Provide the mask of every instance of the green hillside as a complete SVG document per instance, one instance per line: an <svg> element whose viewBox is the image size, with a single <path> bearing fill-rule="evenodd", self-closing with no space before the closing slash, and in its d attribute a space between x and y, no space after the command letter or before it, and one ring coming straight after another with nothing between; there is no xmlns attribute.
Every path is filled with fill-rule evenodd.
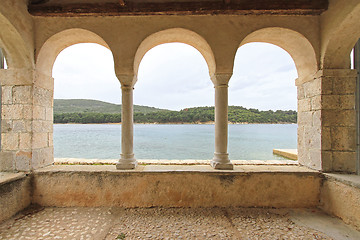
<svg viewBox="0 0 360 240"><path fill-rule="evenodd" d="M104 102L103 101L83 99L54 99L54 114L71 113L99 113L116 114L121 113L121 105ZM161 111L165 111L164 109L160 109L152 107L134 105L134 112L143 113L148 113Z"/></svg>
<svg viewBox="0 0 360 240"><path fill-rule="evenodd" d="M121 122L121 105L114 104L93 100L55 100L54 105L54 123L117 123ZM214 107L203 107L187 108L180 111L173 111L143 106L138 106L134 105L134 123L197 123L210 122L214 121ZM280 110L274 111L270 110L266 111L262 111L255 109L249 109L239 106L229 106L228 121L234 123L297 123L297 112L292 110L284 111Z"/></svg>

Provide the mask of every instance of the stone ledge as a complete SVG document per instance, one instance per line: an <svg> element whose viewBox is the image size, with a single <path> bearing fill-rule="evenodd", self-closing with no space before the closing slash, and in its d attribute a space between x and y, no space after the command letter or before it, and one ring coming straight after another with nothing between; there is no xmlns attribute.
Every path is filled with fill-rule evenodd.
<svg viewBox="0 0 360 240"><path fill-rule="evenodd" d="M328 173L324 173L324 176L329 180L334 180L342 183L349 186L359 188L360 190L360 175L350 174L344 174Z"/></svg>
<svg viewBox="0 0 360 240"><path fill-rule="evenodd" d="M234 170L219 170L215 169L208 165L139 165L136 169L128 170L118 170L112 165L54 165L38 169L33 172L36 174L59 173L63 172L66 173L109 173L113 174L136 173L187 173L185 172L194 173L229 173L237 175L245 175L249 173L280 173L289 174L298 173L304 175L321 175L321 173L315 170L310 169L302 166L274 166L270 165L266 166L247 165L239 166L234 166Z"/></svg>
<svg viewBox="0 0 360 240"><path fill-rule="evenodd" d="M4 172L0 172L0 185L3 185L7 183L15 181L19 179L25 178L27 175L24 173L16 173Z"/></svg>
<svg viewBox="0 0 360 240"><path fill-rule="evenodd" d="M118 159L94 159L72 158L54 158L54 165L115 165L118 161ZM210 165L211 160L196 160L192 159L182 160L155 159L154 159L138 159L137 161L139 165ZM235 165L281 165L297 166L300 164L296 161L290 160L231 160L231 163Z"/></svg>

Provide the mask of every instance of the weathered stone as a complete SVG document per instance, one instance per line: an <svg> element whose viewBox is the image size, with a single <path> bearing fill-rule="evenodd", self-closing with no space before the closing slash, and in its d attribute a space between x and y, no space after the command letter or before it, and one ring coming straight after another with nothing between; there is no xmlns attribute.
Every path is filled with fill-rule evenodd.
<svg viewBox="0 0 360 240"><path fill-rule="evenodd" d="M356 115L354 110L323 110L322 113L322 124L325 126L355 126L356 122Z"/></svg>
<svg viewBox="0 0 360 240"><path fill-rule="evenodd" d="M333 169L336 171L341 172L345 172L352 173L356 171L356 152L354 151L334 151L333 154Z"/></svg>
<svg viewBox="0 0 360 240"><path fill-rule="evenodd" d="M305 98L305 99L298 100L298 112L306 112L311 110L311 100L309 98Z"/></svg>
<svg viewBox="0 0 360 240"><path fill-rule="evenodd" d="M2 86L2 104L11 104L13 103L12 90L12 86Z"/></svg>
<svg viewBox="0 0 360 240"><path fill-rule="evenodd" d="M17 104L15 105L3 105L2 108L2 119L7 119L12 120L17 119L21 120L24 118L23 109L23 105Z"/></svg>
<svg viewBox="0 0 360 240"><path fill-rule="evenodd" d="M22 150L31 150L32 148L32 134L30 133L20 133L20 143L19 148Z"/></svg>
<svg viewBox="0 0 360 240"><path fill-rule="evenodd" d="M16 170L21 171L27 171L31 170L31 165L30 165L32 157L32 152L24 151L20 151L16 153L15 162Z"/></svg>
<svg viewBox="0 0 360 240"><path fill-rule="evenodd" d="M46 120L46 108L41 106L36 106L36 104L33 108L33 119L36 120Z"/></svg>
<svg viewBox="0 0 360 240"><path fill-rule="evenodd" d="M38 132L33 132L33 137L32 135L33 140L32 145L34 149L43 148L48 147L48 133Z"/></svg>
<svg viewBox="0 0 360 240"><path fill-rule="evenodd" d="M17 133L2 133L1 149L7 151L11 151L20 149L19 148L19 134Z"/></svg>
<svg viewBox="0 0 360 240"><path fill-rule="evenodd" d="M12 132L15 133L26 132L27 128L26 130L26 121L24 120L15 120L13 121Z"/></svg>
<svg viewBox="0 0 360 240"><path fill-rule="evenodd" d="M331 129L332 149L336 151L355 151L356 147L356 131L355 127L332 127Z"/></svg>
<svg viewBox="0 0 360 240"><path fill-rule="evenodd" d="M16 104L32 104L32 86L14 86L12 90L13 90L13 103Z"/></svg>
<svg viewBox="0 0 360 240"><path fill-rule="evenodd" d="M320 110L322 105L321 102L321 95L317 95L319 96L315 96L311 98L311 110Z"/></svg>
<svg viewBox="0 0 360 240"><path fill-rule="evenodd" d="M13 171L15 170L15 160L14 162L15 157L15 153L11 151L9 152L3 151L1 152L0 153L0 172Z"/></svg>

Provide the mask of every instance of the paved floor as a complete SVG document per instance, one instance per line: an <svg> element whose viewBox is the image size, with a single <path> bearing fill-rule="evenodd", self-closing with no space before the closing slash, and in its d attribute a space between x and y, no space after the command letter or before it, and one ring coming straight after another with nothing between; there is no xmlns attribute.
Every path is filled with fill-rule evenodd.
<svg viewBox="0 0 360 240"><path fill-rule="evenodd" d="M242 208L136 208L132 209L110 208L52 208L32 207L0 225L0 239L87 239L201 239L360 239L360 233L336 219L325 215L318 210L266 209ZM315 225L316 230L309 227Z"/></svg>

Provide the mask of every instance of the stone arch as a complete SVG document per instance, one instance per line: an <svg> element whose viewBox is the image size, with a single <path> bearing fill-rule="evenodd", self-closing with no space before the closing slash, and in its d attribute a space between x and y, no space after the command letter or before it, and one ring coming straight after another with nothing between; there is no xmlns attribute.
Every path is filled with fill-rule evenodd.
<svg viewBox="0 0 360 240"><path fill-rule="evenodd" d="M52 71L54 63L59 53L66 48L75 44L82 43L96 43L110 49L106 42L98 35L88 30L77 28L68 29L55 34L48 39L43 45L37 55L36 68L39 72L48 76L52 76Z"/></svg>
<svg viewBox="0 0 360 240"><path fill-rule="evenodd" d="M142 59L146 53L148 51L154 47L161 44L168 43L178 42L187 44L193 47L199 51L202 55L207 63L209 71L211 77L216 71L216 65L214 55L212 50L210 46L205 39L198 34L192 31L186 29L180 28L170 28L172 29L163 30L152 34L143 40L139 46L135 55L134 62L134 74L137 75L139 66Z"/></svg>
<svg viewBox="0 0 360 240"><path fill-rule="evenodd" d="M296 31L284 28L276 27L271 27L254 31L245 37L241 43L240 47L245 44L253 42L263 42L273 44L285 50L293 58L298 74L299 78L305 77L311 74L315 74L318 69L318 63L315 51L312 45L306 37Z"/></svg>
<svg viewBox="0 0 360 240"><path fill-rule="evenodd" d="M350 53L356 43L360 37L360 2L355 7L351 7L351 11L347 11L346 13L338 12L336 20L341 19L340 21L335 21L334 18L328 19L330 22L329 26L331 33L324 37L326 42L322 44L324 44L322 57L322 68L327 69L349 69L351 64L350 59Z"/></svg>
<svg viewBox="0 0 360 240"><path fill-rule="evenodd" d="M7 18L0 14L0 47L2 47L4 51L4 54L6 58L7 62L9 68L25 68L29 69L33 68L34 64L32 52L33 52L32 48L28 47L23 39L20 34Z"/></svg>

